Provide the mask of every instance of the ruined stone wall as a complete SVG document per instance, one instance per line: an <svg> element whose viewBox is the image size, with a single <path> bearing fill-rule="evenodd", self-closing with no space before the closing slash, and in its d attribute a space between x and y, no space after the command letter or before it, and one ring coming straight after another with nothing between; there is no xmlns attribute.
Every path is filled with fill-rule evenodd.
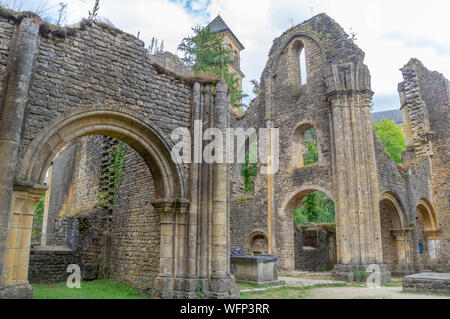
<svg viewBox="0 0 450 319"><path fill-rule="evenodd" d="M0 18L0 93L3 97L5 92L4 92L6 88L10 65L8 64L8 60L10 48L10 44L14 29L14 23L11 22L5 19ZM3 103L1 103L0 108L1 112L1 107Z"/></svg>
<svg viewBox="0 0 450 319"><path fill-rule="evenodd" d="M104 140L104 136L90 136L81 138L76 142L75 163L73 171L72 182L69 189L69 195L67 200L63 205L60 216L70 216L91 213L99 204L99 193L101 190L101 180L103 172L102 167L102 149Z"/></svg>
<svg viewBox="0 0 450 319"><path fill-rule="evenodd" d="M30 261L28 277L29 282L34 283L42 283L65 282L70 274L67 271L68 266L73 264L80 265L81 261L79 252L67 250L55 249L40 250L32 249L30 253Z"/></svg>
<svg viewBox="0 0 450 319"><path fill-rule="evenodd" d="M111 235L111 254L109 260L110 278L144 289L153 288L153 281L159 272L160 216L153 208L150 202L155 199L155 188L152 177L147 165L137 152L128 146L126 154L126 159L123 179L119 188L117 200L113 207L113 211L110 229Z"/></svg>
<svg viewBox="0 0 450 319"><path fill-rule="evenodd" d="M417 59L413 59L402 68L404 82L399 84L399 91L402 104L403 115L406 125L405 133L407 138L409 151L405 159L406 163L413 170L414 186L422 185L419 190L415 189L414 195L411 199L412 204L416 207L420 199L426 199L430 201L437 218L438 226L440 231L441 269L449 270L450 242L450 201L450 191L448 173L450 165L449 154L450 147L449 118L449 108L450 102L449 91L449 81L440 73L427 70L423 64Z"/></svg>
<svg viewBox="0 0 450 319"><path fill-rule="evenodd" d="M85 108L94 105L110 106L114 108L123 107L139 113L142 117L151 120L168 136L176 127L189 127L191 112L191 84L166 72L162 73L147 53L143 42L133 36L98 23L87 27L84 23L81 28L76 30L76 34L62 38L41 39L34 77L29 95L29 102L26 110L27 116L25 121L21 151L22 157L33 138L54 119L66 112L78 108Z"/></svg>
<svg viewBox="0 0 450 319"><path fill-rule="evenodd" d="M332 269L336 262L336 240L335 225L311 225L307 226L296 227L295 232L295 269L305 271L326 271ZM305 238L305 233L307 232L311 235L316 235L316 237L312 236Z"/></svg>

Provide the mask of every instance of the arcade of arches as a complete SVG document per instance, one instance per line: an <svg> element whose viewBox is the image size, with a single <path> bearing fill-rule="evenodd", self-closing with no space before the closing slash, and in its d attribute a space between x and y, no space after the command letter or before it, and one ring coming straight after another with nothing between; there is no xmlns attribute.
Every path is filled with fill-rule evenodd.
<svg viewBox="0 0 450 319"><path fill-rule="evenodd" d="M450 83L440 74L428 70L415 58L401 69L404 80L399 87L408 150L403 155L403 166L391 161L373 132L370 115L372 95L369 68L363 64L364 54L329 15L321 14L287 31L274 41L261 80L261 92L251 103L244 117L237 118L230 114L230 102L226 85L211 78L192 75L176 57L166 54L150 56L143 42L131 35L100 23L84 24L67 30L52 26L41 28L42 20L33 13L0 12L0 93L0 298L33 297L29 280L39 279L40 256L47 253L45 245L64 245L55 255L65 254L80 262L86 278L104 276L139 286L153 296L168 298L198 298L198 288L207 298L238 298L239 292L229 263L231 249L240 248L247 254L272 254L278 256L280 269L333 269L334 278L353 282L355 270L364 272L371 263L381 265L383 281L389 281L391 274L407 274L423 270L449 271L450 241L450 217L448 177ZM202 121L203 129L218 128L225 134L227 128L278 128L279 140L269 144L269 155L279 141L279 170L274 174L252 176L252 190L246 187L238 165L221 163L207 164L177 164L171 159L172 133L177 128L194 129L193 121ZM328 225L306 224L296 229L293 216L303 198L314 191L324 192L335 207L335 223ZM31 247L34 209L45 193L42 247ZM304 161L304 137L312 128L317 156L311 166ZM93 255L99 256L100 267L90 267ZM264 168L271 161L262 161L257 168ZM59 193L51 186L64 185ZM79 249L80 243L86 244L87 250Z"/></svg>

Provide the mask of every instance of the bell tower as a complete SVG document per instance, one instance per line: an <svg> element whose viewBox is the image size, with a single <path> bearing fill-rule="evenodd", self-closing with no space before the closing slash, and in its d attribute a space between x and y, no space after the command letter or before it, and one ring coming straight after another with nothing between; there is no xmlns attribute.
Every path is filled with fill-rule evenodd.
<svg viewBox="0 0 450 319"><path fill-rule="evenodd" d="M245 76L242 72L240 68L240 55L241 51L245 49L243 45L223 20L219 14L212 22L208 25L212 34L218 34L222 39L223 44L229 51L233 62L229 64L230 70L239 77L239 82L238 89L242 91L242 81Z"/></svg>

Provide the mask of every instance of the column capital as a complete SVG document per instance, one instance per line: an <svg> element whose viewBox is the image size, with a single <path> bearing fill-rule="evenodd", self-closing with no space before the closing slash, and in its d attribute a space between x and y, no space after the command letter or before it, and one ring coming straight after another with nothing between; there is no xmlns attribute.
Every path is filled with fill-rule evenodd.
<svg viewBox="0 0 450 319"><path fill-rule="evenodd" d="M188 213L190 201L187 199L176 199L172 198L168 199L166 198L164 199L159 199L152 201L151 202L151 203L158 213L162 214L165 213L175 212L185 214L183 213Z"/></svg>
<svg viewBox="0 0 450 319"><path fill-rule="evenodd" d="M408 228L403 228L405 229L393 229L391 232L393 236L394 236L396 240L405 240L407 235L408 235L412 233L412 229Z"/></svg>
<svg viewBox="0 0 450 319"><path fill-rule="evenodd" d="M438 240L440 239L440 235L441 231L439 230L425 230L424 232L428 240Z"/></svg>

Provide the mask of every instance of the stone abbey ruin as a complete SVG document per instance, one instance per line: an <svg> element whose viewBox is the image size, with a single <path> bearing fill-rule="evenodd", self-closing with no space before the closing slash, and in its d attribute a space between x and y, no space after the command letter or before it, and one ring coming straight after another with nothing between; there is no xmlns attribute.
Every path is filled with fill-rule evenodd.
<svg viewBox="0 0 450 319"><path fill-rule="evenodd" d="M248 255L269 254L278 256L280 270L331 268L336 279L352 281L371 264L380 265L382 281L390 281L391 274L406 275L425 271L450 272L449 114L450 84L440 73L428 71L420 61L413 59L401 69L404 81L398 85L407 143L402 165L395 164L385 152L372 127L370 109L373 94L364 55L338 24L324 13L286 31L274 41L261 80L261 92L252 102L244 116L239 118L230 113L230 102L226 85L207 77L194 75L171 53L149 55L141 40L105 24L85 21L72 28L60 28L46 24L37 15L0 9L0 298L33 297L30 282L65 281L69 264L80 264L83 280L109 278L135 286L155 297L170 298L235 298L240 294L229 264L232 249L240 249ZM195 119L203 121L203 128L280 128L280 170L274 175L257 174L253 194L245 194L240 164L176 164L171 158L172 130L182 127L192 130ZM335 204L336 224L295 227L294 213L303 197L314 191L324 192ZM315 165L303 165L302 139L309 128L316 128L319 159ZM46 194L41 243L32 243L32 229L35 206ZM306 70L301 71L298 55L306 51Z"/></svg>

